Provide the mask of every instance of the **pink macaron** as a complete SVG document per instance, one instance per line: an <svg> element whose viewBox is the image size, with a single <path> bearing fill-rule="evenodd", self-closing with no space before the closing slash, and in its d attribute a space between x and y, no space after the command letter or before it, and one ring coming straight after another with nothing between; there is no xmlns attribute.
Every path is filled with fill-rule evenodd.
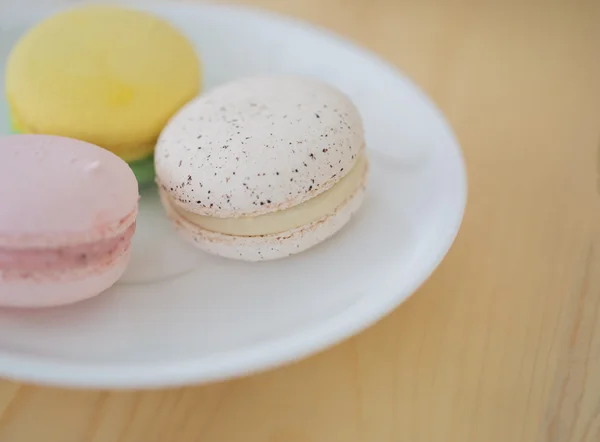
<svg viewBox="0 0 600 442"><path fill-rule="evenodd" d="M0 307L42 307L68 304L95 296L112 286L123 274L129 262L131 240L135 231L139 196L137 180L128 165L114 154L89 143L62 137L41 135L13 135L0 138Z"/></svg>

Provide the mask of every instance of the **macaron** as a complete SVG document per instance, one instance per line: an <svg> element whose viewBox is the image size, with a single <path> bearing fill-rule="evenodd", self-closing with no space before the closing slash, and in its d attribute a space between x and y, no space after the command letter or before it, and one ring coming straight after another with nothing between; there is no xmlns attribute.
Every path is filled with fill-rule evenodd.
<svg viewBox="0 0 600 442"><path fill-rule="evenodd" d="M86 142L57 136L33 135L11 135L0 138L0 248L0 307L42 307L68 304L98 295L113 285L123 274L130 259L131 240L135 231L138 208L138 184L132 171L123 160L106 150Z"/></svg>
<svg viewBox="0 0 600 442"><path fill-rule="evenodd" d="M44 20L27 32L13 48L7 61L6 74L6 93L9 104L13 133L58 135L90 142L111 151L130 164L141 183L154 181L153 154L156 140L165 123L180 107L198 94L201 87L201 70L200 61L192 45L182 33L166 21L149 13L124 7L109 5L84 5L65 10Z"/></svg>
<svg viewBox="0 0 600 442"><path fill-rule="evenodd" d="M263 261L283 258L306 250L322 242L343 228L360 208L365 195L369 165L361 116L352 101L335 87L317 80L294 76L261 76L247 78L221 85L188 103L169 122L159 137L155 158L156 177L163 206L179 232L187 239L204 251L223 257L247 261Z"/></svg>

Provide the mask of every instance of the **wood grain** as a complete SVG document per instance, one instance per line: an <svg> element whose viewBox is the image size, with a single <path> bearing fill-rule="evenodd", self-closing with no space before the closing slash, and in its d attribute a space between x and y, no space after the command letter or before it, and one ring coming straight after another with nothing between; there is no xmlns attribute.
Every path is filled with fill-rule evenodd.
<svg viewBox="0 0 600 442"><path fill-rule="evenodd" d="M375 51L395 63L433 97L453 125L464 148L469 170L470 196L463 228L447 259L418 293L392 314L362 334L330 350L286 368L235 381L194 388L149 392L80 392L0 383L0 441L18 442L190 442L197 441L258 442L483 442L595 442L600 440L600 30L600 3L594 0L506 0L502 2L454 0L248 0L252 4L302 18L331 29Z"/></svg>

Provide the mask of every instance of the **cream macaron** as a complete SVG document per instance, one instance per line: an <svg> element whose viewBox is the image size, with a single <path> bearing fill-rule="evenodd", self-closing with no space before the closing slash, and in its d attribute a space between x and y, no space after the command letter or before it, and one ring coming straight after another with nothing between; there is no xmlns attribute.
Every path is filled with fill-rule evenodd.
<svg viewBox="0 0 600 442"><path fill-rule="evenodd" d="M258 261L282 258L307 250L338 232L361 206L364 197L368 171L363 124L358 110L349 98L336 88L314 79L294 76L262 76L242 79L220 86L189 102L170 121L161 133L156 147L155 164L162 203L180 233L202 250L224 257L248 261Z"/></svg>

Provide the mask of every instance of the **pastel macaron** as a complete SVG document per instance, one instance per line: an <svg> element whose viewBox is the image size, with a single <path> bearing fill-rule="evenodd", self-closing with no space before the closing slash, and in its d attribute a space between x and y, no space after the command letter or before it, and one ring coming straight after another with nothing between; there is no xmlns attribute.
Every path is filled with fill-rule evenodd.
<svg viewBox="0 0 600 442"><path fill-rule="evenodd" d="M65 10L44 20L27 32L15 45L8 58L6 72L6 92L9 104L13 133L59 135L78 139L92 143L111 151L129 163L141 183L154 181L153 153L156 140L165 123L180 107L199 93L201 86L201 70L200 61L192 45L180 31L163 19L143 11L112 5L84 5Z"/></svg>
<svg viewBox="0 0 600 442"><path fill-rule="evenodd" d="M248 261L260 261L282 258L307 250L332 236L344 227L361 206L365 193L368 171L363 124L358 110L349 98L331 85L312 79L293 76L263 76L243 79L220 86L187 104L175 115L162 132L156 148L155 164L162 203L178 231L200 249L219 256Z"/></svg>
<svg viewBox="0 0 600 442"><path fill-rule="evenodd" d="M138 184L132 171L124 161L106 150L82 141L56 136L32 135L13 135L0 138L0 250L0 307L42 307L68 304L95 296L109 288L121 277L129 263L131 242L135 231L138 208Z"/></svg>

